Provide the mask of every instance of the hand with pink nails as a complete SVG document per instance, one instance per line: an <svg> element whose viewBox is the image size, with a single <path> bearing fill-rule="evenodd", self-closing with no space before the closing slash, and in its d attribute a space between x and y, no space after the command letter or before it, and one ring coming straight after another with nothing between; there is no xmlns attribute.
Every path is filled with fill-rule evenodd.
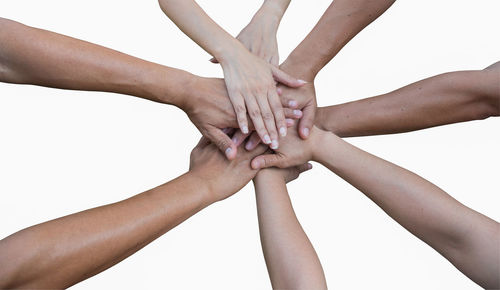
<svg viewBox="0 0 500 290"><path fill-rule="evenodd" d="M316 96L314 84L314 80L308 80L310 81L303 86L295 89L290 89L284 86L278 86L278 93L281 98L282 104L292 109L301 109L303 114L299 122L298 127L299 136L303 139L307 139L309 136L315 121L315 118L317 106ZM293 70L289 69L285 61L280 67L283 70L293 74Z"/></svg>

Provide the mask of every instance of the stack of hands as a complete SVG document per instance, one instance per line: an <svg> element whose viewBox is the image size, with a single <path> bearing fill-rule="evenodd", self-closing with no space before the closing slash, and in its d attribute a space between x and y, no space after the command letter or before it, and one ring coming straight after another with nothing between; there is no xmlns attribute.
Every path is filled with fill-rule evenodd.
<svg viewBox="0 0 500 290"><path fill-rule="evenodd" d="M287 0L267 0L236 38L223 31L193 0L159 0L161 8L180 29L214 57L210 61L221 64L225 79L199 77L184 71L156 64L92 44L0 18L0 80L8 83L31 84L58 88L121 93L176 106L184 111L203 136L192 152L189 172L163 185L120 202L88 210L22 230L0 241L0 288L53 288L68 287L111 267L209 205L231 196L253 180L255 187L262 246L273 288L326 289L326 281L318 257L293 212L285 184L313 166L308 161L318 162L356 187L410 232L434 248L476 283L487 288L499 288L500 226L497 222L466 207L426 180L404 169L367 153L343 141L340 137L396 133L500 115L500 63L495 64L483 70L448 73L418 82L387 94L329 107L317 108L314 80L317 74L355 35L392 5L393 0L337 0L332 3L316 26L284 62L280 64L276 34L281 20L289 4Z"/></svg>

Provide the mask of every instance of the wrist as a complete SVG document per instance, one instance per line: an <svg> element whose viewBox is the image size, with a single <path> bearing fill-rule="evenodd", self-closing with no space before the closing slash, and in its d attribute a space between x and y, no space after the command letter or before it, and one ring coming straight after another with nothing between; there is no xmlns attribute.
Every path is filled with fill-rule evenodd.
<svg viewBox="0 0 500 290"><path fill-rule="evenodd" d="M334 135L330 133L317 128L318 127L313 127L313 129L310 136L308 141L312 144L311 153L311 160L320 163L322 163L323 158L325 150L325 148L328 148L329 146L328 142L330 141L329 139L329 135Z"/></svg>
<svg viewBox="0 0 500 290"><path fill-rule="evenodd" d="M265 1L261 7L254 16L252 20L253 21L257 19L264 22L277 30L282 18L285 11L288 5L284 6L280 5L274 1Z"/></svg>
<svg viewBox="0 0 500 290"><path fill-rule="evenodd" d="M311 65L310 60L306 58L292 52L287 58L280 66L281 70L292 75L297 78L305 80L305 81L313 83L315 79L316 75L319 70L314 69Z"/></svg>
<svg viewBox="0 0 500 290"><path fill-rule="evenodd" d="M186 179L186 184L192 185L196 187L196 190L199 195L200 204L204 207L208 206L218 201L214 185L201 175L200 175L195 171L189 171L182 176Z"/></svg>
<svg viewBox="0 0 500 290"><path fill-rule="evenodd" d="M160 68L150 69L146 75L141 81L139 85L142 89L147 91L146 98L157 102L173 105L183 109L187 98L190 85L197 76L182 70L161 66Z"/></svg>

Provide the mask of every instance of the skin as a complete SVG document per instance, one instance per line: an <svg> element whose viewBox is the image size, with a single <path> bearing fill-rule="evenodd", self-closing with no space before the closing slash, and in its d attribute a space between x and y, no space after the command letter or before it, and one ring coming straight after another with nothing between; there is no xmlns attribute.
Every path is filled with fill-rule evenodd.
<svg viewBox="0 0 500 290"><path fill-rule="evenodd" d="M230 159L234 159L238 148L220 129L238 127L238 123L225 86L224 80L220 79L198 77L188 72L142 60L104 47L48 31L27 26L11 20L0 18L0 81L11 83L36 85L64 89L111 92L135 96L162 103L174 105L185 111L190 119L205 137L210 139ZM286 118L295 118L291 110L285 107L284 111Z"/></svg>
<svg viewBox="0 0 500 290"><path fill-rule="evenodd" d="M318 108L315 119L315 126L323 130L332 132L341 137L351 137L401 133L454 123L484 119L494 116L500 116L500 62L497 62L482 70L450 72L422 80L385 94L342 104ZM245 146L246 150L251 150L259 144L259 139L251 135ZM244 141L245 135L238 133L232 138L237 147ZM309 90L314 93L313 83L309 83L298 90ZM297 117L302 116L302 111L297 113ZM292 107L296 104L292 103Z"/></svg>
<svg viewBox="0 0 500 290"><path fill-rule="evenodd" d="M448 260L460 271L480 286L489 289L500 289L500 258L500 224L493 220L465 206L436 186L415 174L393 164L354 147L333 134L314 127L310 138L303 142L297 134L290 134L282 141L282 145L276 154L259 156L252 161L252 168L275 166L284 168L313 160L320 163L361 191L396 221L414 235L432 247Z"/></svg>
<svg viewBox="0 0 500 290"><path fill-rule="evenodd" d="M437 126L473 120L485 119L492 116L500 116L500 61L482 70L450 72L419 81L389 93L352 102L322 108L318 108L315 122L318 127L324 130L330 131L342 137L364 136L371 135L401 133Z"/></svg>
<svg viewBox="0 0 500 290"><path fill-rule="evenodd" d="M283 107L276 90L275 81L294 88L302 86L305 82L294 78L264 60L253 54L240 42L229 34L212 20L194 0L159 0L160 7L163 11L183 32L220 62L224 72L224 78L230 99L235 111L240 129L245 133L249 133L249 123L247 117L248 113L261 140L272 148L279 148L278 131L281 136L285 136L287 132Z"/></svg>
<svg viewBox="0 0 500 290"><path fill-rule="evenodd" d="M101 272L121 261L134 253L207 206L230 196L239 190L255 177L257 171L250 168L250 160L257 154L267 149L263 146L252 153L242 150L234 160L228 161L207 138L203 138L192 152L189 172L163 185L119 202L87 210L27 228L0 240L0 288L66 288Z"/></svg>
<svg viewBox="0 0 500 290"><path fill-rule="evenodd" d="M335 0L327 9L316 25L306 37L292 52L280 67L281 70L304 80L309 83L298 90L290 90L286 87L280 86L283 104L288 104L292 101L296 101L296 107L303 110L304 116L301 120L298 127L301 138L307 138L314 123L317 104L314 88L314 80L317 74L349 41L368 25L386 11L395 1L393 0Z"/></svg>
<svg viewBox="0 0 500 290"><path fill-rule="evenodd" d="M302 172L313 168L309 163L285 169L272 168L260 170L254 179L261 241L262 247L273 289L327 289L326 281L320 261L311 243L302 228L294 212L285 184L294 179Z"/></svg>
<svg viewBox="0 0 500 290"><path fill-rule="evenodd" d="M263 4L253 17L249 24L240 32L236 38L238 40L251 52L262 59L278 68L279 62L279 56L277 38L276 36L279 25L284 14L290 3L290 0L265 0ZM214 57L211 61L215 63L218 63Z"/></svg>

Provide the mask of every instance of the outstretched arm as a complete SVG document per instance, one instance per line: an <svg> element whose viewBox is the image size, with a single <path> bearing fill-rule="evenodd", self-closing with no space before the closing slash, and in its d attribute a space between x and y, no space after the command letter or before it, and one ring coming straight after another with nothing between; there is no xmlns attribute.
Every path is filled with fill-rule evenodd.
<svg viewBox="0 0 500 290"><path fill-rule="evenodd" d="M500 116L500 62L497 63L483 70L451 72L432 77L409 85L389 93L365 99L327 107L318 108L316 118L315 125L324 130L330 131L342 137L400 133L453 123L483 119L493 116Z"/></svg>
<svg viewBox="0 0 500 290"><path fill-rule="evenodd" d="M216 148L203 138L199 145L194 149L191 158L191 168L189 172L172 181L123 201L88 210L50 221L22 230L0 241L0 288L66 288L101 272L123 260L210 204L228 197L240 189L258 173L250 168L249 163L254 154L242 150L235 160L227 161ZM262 152L266 149L261 147L258 151Z"/></svg>
<svg viewBox="0 0 500 290"><path fill-rule="evenodd" d="M12 83L37 85L64 89L111 92L130 95L177 106L186 112L189 117L202 134L212 140L229 159L235 159L237 148L221 130L228 127L233 128L238 127L236 116L228 96L224 80L198 77L187 72L146 61L97 45L55 33L27 26L11 20L0 18L0 81ZM285 116L290 116L291 109L284 109Z"/></svg>
<svg viewBox="0 0 500 290"><path fill-rule="evenodd" d="M307 36L292 52L280 67L284 71L299 78L309 81L307 85L297 90L290 90L285 87L282 87L285 105L292 100L298 101L298 108L303 108L304 115L299 124L300 137L307 138L314 123L316 107L316 100L313 83L317 74L349 41L368 25L386 11L396 0L335 0L328 8L313 29Z"/></svg>
<svg viewBox="0 0 500 290"><path fill-rule="evenodd" d="M321 264L317 255L307 236L303 230L294 212L285 184L287 180L295 179L299 173L311 168L308 163L297 167L286 169L265 169L260 171L254 179L255 186L261 243L273 289L326 289L326 282Z"/></svg>
<svg viewBox="0 0 500 290"><path fill-rule="evenodd" d="M229 34L210 18L194 0L159 0L160 5L165 14L187 35L194 41L213 56L222 66L224 73L224 78L232 104L238 120L239 128L245 133L249 133L249 123L247 119L247 111L261 140L273 148L279 148L278 136L286 136L287 130L283 108L276 90L275 80L291 87L300 87L305 83L292 77L266 61L253 54L241 43Z"/></svg>
<svg viewBox="0 0 500 290"><path fill-rule="evenodd" d="M48 31L27 26L11 20L0 18L0 81L21 84L28 84L65 89L112 92L140 97L181 107L183 100L188 96L187 85L192 81L192 75L184 71L163 66L149 62L100 46L80 40Z"/></svg>
<svg viewBox="0 0 500 290"><path fill-rule="evenodd" d="M251 164L256 168L274 166L285 167L299 164L311 159L321 163L365 194L395 220L413 234L434 248L470 279L483 287L492 289L500 288L500 278L498 274L500 270L500 224L493 220L465 206L431 183L415 174L361 150L349 144L330 132L325 132L314 127L311 138L303 142L296 136L291 135L284 140L278 154L256 157Z"/></svg>

